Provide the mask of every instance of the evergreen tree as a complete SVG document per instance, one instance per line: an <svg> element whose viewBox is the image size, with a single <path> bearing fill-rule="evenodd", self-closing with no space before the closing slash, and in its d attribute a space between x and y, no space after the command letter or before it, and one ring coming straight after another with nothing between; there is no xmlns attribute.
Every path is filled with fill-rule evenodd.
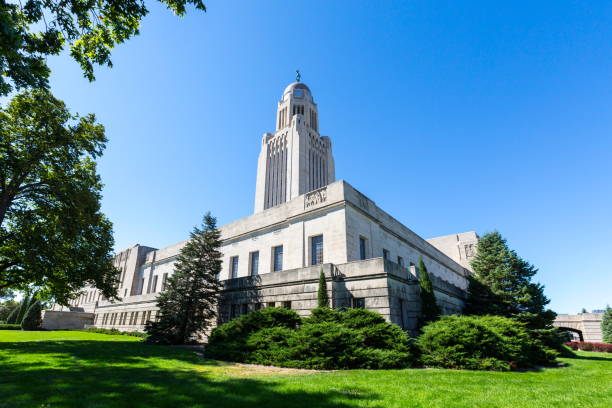
<svg viewBox="0 0 612 408"><path fill-rule="evenodd" d="M603 337L604 343L612 344L612 309L609 305L605 311L603 315L601 326Z"/></svg>
<svg viewBox="0 0 612 408"><path fill-rule="evenodd" d="M40 330L42 326L42 314L41 316L42 309L42 305L39 300L35 300L30 306L27 311L21 323L22 330Z"/></svg>
<svg viewBox="0 0 612 408"><path fill-rule="evenodd" d="M432 282L422 258L419 261L419 281L420 287L421 309L421 326L438 319L441 313L439 306L437 304Z"/></svg>
<svg viewBox="0 0 612 408"><path fill-rule="evenodd" d="M483 236L478 242L476 255L471 263L474 273L470 280L465 312L469 314L482 315L488 314L499 315L516 319L527 324L529 329L550 329L556 315L552 310L544 308L550 301L544 294L542 285L531 281L538 269L518 256L516 252L508 248L506 241L499 232L493 232Z"/></svg>
<svg viewBox="0 0 612 408"><path fill-rule="evenodd" d="M327 292L327 288L325 275L322 267L320 273L318 291L317 295L318 305L319 308L324 307L329 307L329 297Z"/></svg>
<svg viewBox="0 0 612 408"><path fill-rule="evenodd" d="M157 322L148 322L144 330L149 334L147 342L155 344L184 344L190 342L196 334L205 331L216 317L218 296L222 286L217 276L221 272L222 260L222 255L219 250L221 244L220 233L216 226L216 219L208 213L204 217L202 227L194 227L189 240L181 250L174 267L174 273L167 281L167 290L163 291L157 298L157 304L159 308L159 318Z"/></svg>

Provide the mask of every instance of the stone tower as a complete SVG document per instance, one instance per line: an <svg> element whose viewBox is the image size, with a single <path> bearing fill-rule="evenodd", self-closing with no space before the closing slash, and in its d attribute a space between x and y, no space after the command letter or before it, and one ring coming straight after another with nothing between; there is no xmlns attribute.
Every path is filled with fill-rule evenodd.
<svg viewBox="0 0 612 408"><path fill-rule="evenodd" d="M258 162L254 213L256 213L290 200L298 196L325 186L335 181L335 170L332 152L331 140L326 136L321 137L319 133L318 111L310 90L306 85L298 81L289 85L285 90L278 104L275 133L265 133L262 138L262 144Z"/></svg>

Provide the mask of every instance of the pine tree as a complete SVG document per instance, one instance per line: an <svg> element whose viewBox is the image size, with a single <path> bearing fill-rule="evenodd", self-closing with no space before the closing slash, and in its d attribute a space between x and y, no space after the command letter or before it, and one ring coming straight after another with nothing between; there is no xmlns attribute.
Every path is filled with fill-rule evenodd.
<svg viewBox="0 0 612 408"><path fill-rule="evenodd" d="M193 340L194 336L208 329L217 314L217 307L218 295L221 289L221 284L218 278L222 264L222 255L219 250L221 244L220 233L216 226L216 219L208 213L204 216L202 227L194 227L189 240L181 250L174 267L174 273L167 281L167 289L159 294L157 298L157 304L159 308L158 321L147 323L145 330L149 335L147 342L155 344L184 344Z"/></svg>
<svg viewBox="0 0 612 408"><path fill-rule="evenodd" d="M321 267L320 273L318 290L317 297L318 303L318 307L329 307L329 299L324 271Z"/></svg>
<svg viewBox="0 0 612 408"><path fill-rule="evenodd" d="M30 306L27 311L21 323L22 330L40 330L42 326L42 314L41 316L42 309L42 305L39 300L35 300Z"/></svg>
<svg viewBox="0 0 612 408"><path fill-rule="evenodd" d="M476 255L471 263L474 273L470 280L466 305L465 313L479 315L491 314L514 318L527 324L529 329L550 329L556 314L545 307L550 301L544 294L542 285L531 281L538 270L532 265L518 256L516 252L508 248L506 241L499 232L493 232L483 236L478 242Z"/></svg>
<svg viewBox="0 0 612 408"><path fill-rule="evenodd" d="M582 308L581 312L579 313L583 314L588 313L586 309L587 308Z"/></svg>
<svg viewBox="0 0 612 408"><path fill-rule="evenodd" d="M438 319L441 313L441 311L437 303L432 282L422 258L419 261L419 281L420 287L421 309L421 317L420 322L422 326L430 322Z"/></svg>
<svg viewBox="0 0 612 408"><path fill-rule="evenodd" d="M603 315L601 326L602 333L603 335L603 339L604 343L612 344L612 309L609 305L605 311Z"/></svg>

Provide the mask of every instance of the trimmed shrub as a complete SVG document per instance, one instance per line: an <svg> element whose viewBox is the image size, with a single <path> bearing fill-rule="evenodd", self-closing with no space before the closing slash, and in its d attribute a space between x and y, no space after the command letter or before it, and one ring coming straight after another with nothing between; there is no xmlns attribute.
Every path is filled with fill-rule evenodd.
<svg viewBox="0 0 612 408"><path fill-rule="evenodd" d="M290 329L295 329L301 322L299 315L293 310L281 308L265 308L234 319L227 323L221 325L214 329L208 339L208 344L206 348L206 353L208 357L221 360L245 362L251 349L246 348L247 339L253 333L264 328L282 327Z"/></svg>
<svg viewBox="0 0 612 408"><path fill-rule="evenodd" d="M504 371L512 369L554 364L557 355L555 351L545 346L541 341L534 339L523 324L512 319L496 316L444 316L438 321L430 323L422 329L422 335L417 339L416 343L422 354L421 358L424 365L431 367L496 370Z"/></svg>
<svg viewBox="0 0 612 408"><path fill-rule="evenodd" d="M17 324L0 324L0 330L20 330L21 328L21 326Z"/></svg>
<svg viewBox="0 0 612 408"><path fill-rule="evenodd" d="M612 353L612 344L605 343L589 342L581 342L571 341L564 344L574 350L588 351L603 352Z"/></svg>
<svg viewBox="0 0 612 408"><path fill-rule="evenodd" d="M110 329L102 328L89 328L85 329L81 329L77 331L96 333L100 334L115 335L123 335L141 338L147 338L149 334L141 332L120 331L114 328Z"/></svg>
<svg viewBox="0 0 612 408"><path fill-rule="evenodd" d="M286 367L320 369L381 368L401 368L409 366L414 362L414 350L410 348L407 334L398 326L386 322L383 317L376 313L362 309L354 309L342 312L328 308L317 308L312 311L311 317L300 321L296 313L297 321L282 319L282 324L266 321L256 312L236 319L217 328L211 334L206 351L208 357L233 361ZM262 320L266 322L267 327L256 324ZM269 313L274 317L273 309L263 309Z"/></svg>
<svg viewBox="0 0 612 408"><path fill-rule="evenodd" d="M38 330L42 330L42 306L40 300L35 300L30 306L26 312L22 320L21 325L21 329L31 331Z"/></svg>

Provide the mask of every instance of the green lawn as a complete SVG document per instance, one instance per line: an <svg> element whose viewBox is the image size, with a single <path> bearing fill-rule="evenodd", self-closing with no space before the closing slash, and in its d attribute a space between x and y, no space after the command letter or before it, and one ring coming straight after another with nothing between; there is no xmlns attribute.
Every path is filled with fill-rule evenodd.
<svg viewBox="0 0 612 408"><path fill-rule="evenodd" d="M538 371L502 373L423 369L367 371L363 370L317 373L267 369L204 360L189 349L144 345L137 338L68 331L44 332L0 331L0 407L223 407L299 408L356 407L570 407L612 407L612 354L580 352L578 359L563 359L564 367Z"/></svg>

